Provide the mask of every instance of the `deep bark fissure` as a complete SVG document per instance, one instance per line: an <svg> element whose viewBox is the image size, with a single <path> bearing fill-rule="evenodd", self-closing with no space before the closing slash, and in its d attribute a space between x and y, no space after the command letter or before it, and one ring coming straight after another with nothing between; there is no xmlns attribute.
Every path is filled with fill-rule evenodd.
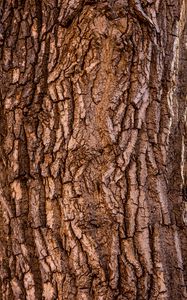
<svg viewBox="0 0 187 300"><path fill-rule="evenodd" d="M29 0L21 1L1 1L0 37L1 77L0 118L0 272L0 299L61 299L65 300L156 299L187 299L186 288L187 277L186 226L187 205L185 201L187 172L186 163L186 48L185 1L120 1L69 1Z"/></svg>

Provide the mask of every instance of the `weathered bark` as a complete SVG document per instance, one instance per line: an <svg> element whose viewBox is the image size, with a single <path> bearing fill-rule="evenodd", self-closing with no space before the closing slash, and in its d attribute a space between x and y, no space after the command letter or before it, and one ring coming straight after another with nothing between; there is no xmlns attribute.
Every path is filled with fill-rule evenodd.
<svg viewBox="0 0 187 300"><path fill-rule="evenodd" d="M187 181L185 122L187 74L186 49L185 0L126 1L30 0L0 0L1 83L0 104L0 227L1 299L61 299L65 300L156 299L187 299L186 289L187 277L187 238L186 234L187 216L186 199Z"/></svg>

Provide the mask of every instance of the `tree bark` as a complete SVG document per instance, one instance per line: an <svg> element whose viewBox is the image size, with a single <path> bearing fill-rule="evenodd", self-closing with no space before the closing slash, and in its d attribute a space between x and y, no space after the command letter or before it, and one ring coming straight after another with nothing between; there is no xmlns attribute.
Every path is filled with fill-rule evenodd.
<svg viewBox="0 0 187 300"><path fill-rule="evenodd" d="M187 37L185 0L122 1L40 0L0 0L0 55L1 59L0 130L0 299L95 300L187 299L186 287L187 279L187 172L186 135Z"/></svg>

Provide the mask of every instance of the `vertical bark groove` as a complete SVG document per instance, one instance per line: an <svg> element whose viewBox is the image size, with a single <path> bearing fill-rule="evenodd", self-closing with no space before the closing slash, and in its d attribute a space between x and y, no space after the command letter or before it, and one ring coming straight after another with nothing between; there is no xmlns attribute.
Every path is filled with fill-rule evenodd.
<svg viewBox="0 0 187 300"><path fill-rule="evenodd" d="M186 226L187 207L184 197L186 186L186 57L186 12L185 1L180 0L156 1L104 1L10 0L0 2L0 55L1 59L0 130L0 299L7 299L86 300L187 299L186 288L187 277Z"/></svg>

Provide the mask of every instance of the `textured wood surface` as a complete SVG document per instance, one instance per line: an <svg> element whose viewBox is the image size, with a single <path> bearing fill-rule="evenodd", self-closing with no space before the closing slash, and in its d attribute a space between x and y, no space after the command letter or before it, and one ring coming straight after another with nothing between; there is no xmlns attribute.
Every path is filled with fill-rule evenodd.
<svg viewBox="0 0 187 300"><path fill-rule="evenodd" d="M0 7L0 209L0 298L4 300L20 299L73 300L142 300L182 300L187 299L186 289L187 275L187 238L186 234L187 216L182 190L185 184L186 162L186 112L187 58L185 19L185 0L120 1L38 0L1 0Z"/></svg>

